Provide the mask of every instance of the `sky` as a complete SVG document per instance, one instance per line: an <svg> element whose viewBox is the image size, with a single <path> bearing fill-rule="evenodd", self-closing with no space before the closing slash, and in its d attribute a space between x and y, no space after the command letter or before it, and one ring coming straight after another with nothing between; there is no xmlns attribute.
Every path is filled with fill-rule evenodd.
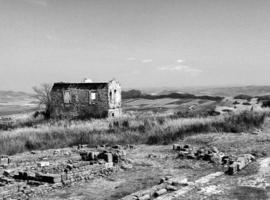
<svg viewBox="0 0 270 200"><path fill-rule="evenodd" d="M0 0L0 90L32 91L32 87L44 83L50 83L63 81L70 82L78 82L87 77L96 82L102 82L116 78L124 88L161 87L179 87L253 85L270 85L270 0L264 0L104 0Z"/></svg>

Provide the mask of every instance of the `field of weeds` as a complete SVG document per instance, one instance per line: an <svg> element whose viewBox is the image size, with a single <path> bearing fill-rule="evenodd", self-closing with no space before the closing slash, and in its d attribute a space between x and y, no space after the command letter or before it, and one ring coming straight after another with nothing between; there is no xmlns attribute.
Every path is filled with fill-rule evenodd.
<svg viewBox="0 0 270 200"><path fill-rule="evenodd" d="M80 144L87 144L90 146L102 145L106 144L110 145L117 144L168 144L192 135L200 133L216 132L231 133L239 133L248 131L254 128L260 127L263 123L267 115L266 111L263 110L259 111L245 111L237 113L218 116L201 117L191 118L180 118L176 116L154 114L145 116L140 114L136 115L130 115L115 119L96 119L89 121L67 120L53 121L39 121L27 126L23 126L0 132L0 150L1 154L6 154L10 155L31 150L40 150L54 148L60 148L72 146Z"/></svg>

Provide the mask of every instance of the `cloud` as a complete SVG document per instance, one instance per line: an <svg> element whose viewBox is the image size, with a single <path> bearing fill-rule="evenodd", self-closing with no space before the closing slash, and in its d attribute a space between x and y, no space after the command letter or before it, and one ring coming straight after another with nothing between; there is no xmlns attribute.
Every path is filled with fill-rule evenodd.
<svg viewBox="0 0 270 200"><path fill-rule="evenodd" d="M153 61L152 59L144 59L140 61L143 63L149 63Z"/></svg>
<svg viewBox="0 0 270 200"><path fill-rule="evenodd" d="M176 71L188 73L196 75L202 72L202 70L195 68L185 65L179 65L175 66L171 66L159 67L158 70L163 71Z"/></svg>
<svg viewBox="0 0 270 200"><path fill-rule="evenodd" d="M178 59L177 62L180 63L185 62L181 59Z"/></svg>
<svg viewBox="0 0 270 200"><path fill-rule="evenodd" d="M26 2L30 4L31 4L43 7L47 7L48 5L47 1L45 0L23 0Z"/></svg>

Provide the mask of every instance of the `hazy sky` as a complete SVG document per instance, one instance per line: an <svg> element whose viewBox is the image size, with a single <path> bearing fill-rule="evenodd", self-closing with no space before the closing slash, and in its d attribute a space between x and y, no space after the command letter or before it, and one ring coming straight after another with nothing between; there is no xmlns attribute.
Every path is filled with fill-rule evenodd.
<svg viewBox="0 0 270 200"><path fill-rule="evenodd" d="M0 90L14 90L31 91L32 86L45 82L67 81L71 82L81 81L84 77L88 77L95 81L106 81L116 77L124 87L149 87L170 86L179 87L186 86L225 85L270 84L270 0L138 0L12 0L0 0Z"/></svg>

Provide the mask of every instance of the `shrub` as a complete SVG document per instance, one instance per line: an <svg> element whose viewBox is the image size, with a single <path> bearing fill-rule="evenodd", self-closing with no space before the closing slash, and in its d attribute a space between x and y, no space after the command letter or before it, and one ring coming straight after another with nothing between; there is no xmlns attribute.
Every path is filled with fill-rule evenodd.
<svg viewBox="0 0 270 200"><path fill-rule="evenodd" d="M270 100L265 100L264 102L263 100L262 107L270 107Z"/></svg>
<svg viewBox="0 0 270 200"><path fill-rule="evenodd" d="M235 101L234 100L233 105L241 104L237 101Z"/></svg>

